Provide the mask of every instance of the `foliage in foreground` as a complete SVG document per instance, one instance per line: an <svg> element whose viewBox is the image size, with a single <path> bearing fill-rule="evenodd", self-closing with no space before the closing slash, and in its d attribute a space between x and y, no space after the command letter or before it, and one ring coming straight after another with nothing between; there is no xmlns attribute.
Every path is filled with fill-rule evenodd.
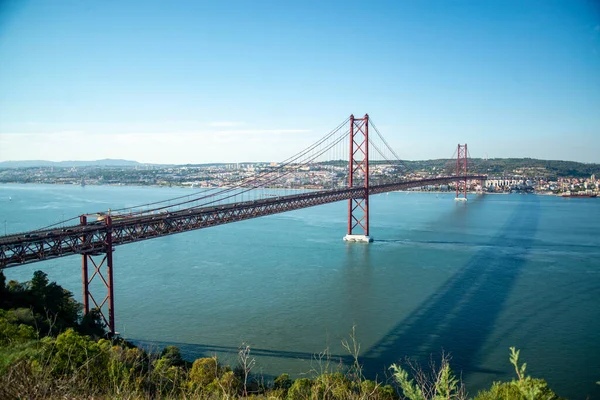
<svg viewBox="0 0 600 400"><path fill-rule="evenodd" d="M399 386L400 390L405 397L411 400L466 399L467 397L465 388L462 383L453 373L450 367L450 357L443 353L439 367L432 360L430 372L423 370L421 366L409 360L406 361L408 370L397 364L393 364L390 368L393 372L393 376Z"/></svg>
<svg viewBox="0 0 600 400"><path fill-rule="evenodd" d="M0 346L16 342L23 342L37 337L54 336L72 327L79 332L97 338L104 336L105 332L100 320L100 314L94 309L84 317L82 314L82 305L73 299L73 294L59 285L55 282L49 282L47 274L41 271L34 272L32 280L22 283L12 280L7 283L1 270L0 273Z"/></svg>
<svg viewBox="0 0 600 400"><path fill-rule="evenodd" d="M242 370L243 361L233 370L220 364L216 357L197 359L191 364L183 360L177 347L166 347L160 355L149 354L140 349L104 339L96 341L69 329L55 338L49 337L23 344L19 350L19 354L0 374L0 399L97 398L147 399L152 398L182 399L252 398L301 400L324 399L371 399L392 400L400 398L414 400L467 399L465 388L451 370L448 357L443 357L440 366L426 371L408 362L409 370L395 364L391 367L396 385L386 385L366 379L354 367L329 369L310 378L292 379L285 373L268 384ZM531 378L525 374L525 364L519 365L519 351L511 348L511 359L518 377L510 382L495 382L489 390L478 393L476 400L505 399L517 400L560 399L543 380ZM240 355L247 355L246 348L241 348Z"/></svg>
<svg viewBox="0 0 600 400"><path fill-rule="evenodd" d="M489 390L480 392L474 399L478 400L509 399L521 399L525 400L534 399L539 399L556 400L560 399L548 386L546 382L542 379L537 379L530 376L526 375L526 362L519 366L519 359L520 351L511 346L510 351L510 363L514 366L516 373L518 379L514 379L510 382L495 382Z"/></svg>
<svg viewBox="0 0 600 400"><path fill-rule="evenodd" d="M343 340L342 344L354 360L351 366L336 365L332 367L327 356L315 358L319 365L309 376L293 380L285 373L269 383L251 373L255 363L248 345L242 345L238 353L239 363L234 369L221 365L216 357L200 358L191 363L184 360L177 347L168 346L159 354L151 354L117 338L107 339L102 337L97 315L83 319L80 305L72 299L72 294L54 283L49 283L45 274L39 271L34 274L34 279L23 284L13 281L6 283L0 270L0 313L0 399L45 399L68 398L121 399L224 399L243 398L301 400L369 399L393 400L401 398L413 400L466 399L467 395L463 384L451 371L449 357L443 354L440 365L431 364L431 368L426 371L408 359L405 368L395 364L390 367L393 372L391 385L365 379L359 359L360 346L357 342L353 330L349 340ZM526 364L519 365L519 351L511 348L510 360L518 377L510 382L494 382L490 389L477 394L476 400L507 399L516 400L559 399L548 387L546 381L526 376Z"/></svg>
<svg viewBox="0 0 600 400"><path fill-rule="evenodd" d="M298 400L303 399L373 399L392 400L398 398L395 388L362 378L357 380L351 370L341 369L320 374L311 379L301 378L294 381L287 375L281 375L271 383L262 383L259 379L244 372L241 364L233 370L220 364L216 357L196 359L191 365L182 359L177 347L168 347L159 355L148 354L141 349L103 339L95 341L70 329L53 338L49 337L23 344L24 351L4 368L0 377L0 399L101 398L145 399L150 398L192 398L196 399L249 397Z"/></svg>
<svg viewBox="0 0 600 400"><path fill-rule="evenodd" d="M461 381L455 376L451 370L448 356L442 354L442 361L438 368L433 362L430 372L423 371L421 367L408 361L409 368L412 372L412 380L406 369L396 364L392 364L393 375L404 398L412 400L420 400L467 399L466 391ZM520 351L511 346L509 360L515 369L517 378L509 382L494 382L491 388L480 392L475 396L473 400L561 400L551 389L543 379L537 379L526 375L526 362L519 366L519 357Z"/></svg>

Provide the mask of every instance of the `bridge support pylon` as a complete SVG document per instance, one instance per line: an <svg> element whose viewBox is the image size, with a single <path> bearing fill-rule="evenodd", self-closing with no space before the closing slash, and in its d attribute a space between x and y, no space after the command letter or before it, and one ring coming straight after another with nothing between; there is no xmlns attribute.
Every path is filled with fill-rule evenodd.
<svg viewBox="0 0 600 400"><path fill-rule="evenodd" d="M349 188L358 187L364 188L360 196L348 200L348 229L347 234L344 238L345 241L371 242L373 240L369 235L369 164L368 139L369 117L367 113L363 118L355 118L353 114L350 117L350 136L348 186ZM360 232L362 229L362 233L355 233L355 230Z"/></svg>
<svg viewBox="0 0 600 400"><path fill-rule="evenodd" d="M458 144L457 151L456 174L456 194L455 201L467 201L467 159L468 153L467 148L467 144L462 145Z"/></svg>
<svg viewBox="0 0 600 400"><path fill-rule="evenodd" d="M108 228L104 234L104 253L82 253L82 284L83 294L84 314L88 314L92 308L97 310L102 321L106 326L110 335L115 335L114 294L113 264L112 221L111 215L107 215L104 220L107 227ZM106 293L100 302L94 297L90 288L91 282L100 282L102 286L106 289ZM87 217L83 214L80 218L80 225L87 225ZM90 264L93 268L91 276L89 273L89 268ZM81 238L83 243L86 243L86 235Z"/></svg>

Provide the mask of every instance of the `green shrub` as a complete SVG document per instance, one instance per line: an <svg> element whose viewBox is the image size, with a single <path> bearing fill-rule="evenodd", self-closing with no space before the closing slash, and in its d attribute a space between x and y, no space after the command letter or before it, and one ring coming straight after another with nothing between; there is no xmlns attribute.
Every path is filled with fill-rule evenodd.
<svg viewBox="0 0 600 400"><path fill-rule="evenodd" d="M75 372L84 367L89 368L90 361L100 354L100 349L99 345L88 337L79 335L71 328L57 336L54 344L52 361L53 371L56 375L63 374L69 374Z"/></svg>
<svg viewBox="0 0 600 400"><path fill-rule="evenodd" d="M395 389L391 385L387 385L383 386L373 381L369 380L365 380L360 383L360 397L364 399L389 400L394 400L399 399Z"/></svg>
<svg viewBox="0 0 600 400"><path fill-rule="evenodd" d="M311 388L313 383L310 379L306 378L300 378L294 381L294 382L288 391L287 399L292 400L301 400L310 399L311 393Z"/></svg>
<svg viewBox="0 0 600 400"><path fill-rule="evenodd" d="M495 382L489 390L479 392L474 400L510 400L558 400L559 398L548 386L546 382L542 379L536 379L526 375L526 362L519 366L519 359L520 351L511 346L509 360L514 367L518 380L513 379L511 382Z"/></svg>
<svg viewBox="0 0 600 400"><path fill-rule="evenodd" d="M413 375L416 379L410 379L408 372L399 365L394 364L390 367L393 371L393 376L398 384L403 395L410 400L467 399L462 383L456 378L451 369L449 363L449 357L443 353L439 368L434 364L431 373L424 372L420 366L407 362L412 371Z"/></svg>
<svg viewBox="0 0 600 400"><path fill-rule="evenodd" d="M489 390L482 391L478 393L474 400L557 400L560 398L547 387L547 383L542 379L529 378L517 385L515 381L509 382L494 382L492 386Z"/></svg>
<svg viewBox="0 0 600 400"><path fill-rule="evenodd" d="M179 364L178 349L170 346L161 354L164 354L153 362L153 368L151 376L151 383L150 388L164 395L169 394L175 394L185 387L187 382L188 376L186 370L177 364Z"/></svg>
<svg viewBox="0 0 600 400"><path fill-rule="evenodd" d="M343 374L337 372L335 373L327 373L317 376L314 381L311 390L313 398L328 400L349 398L353 391L351 381L346 378Z"/></svg>
<svg viewBox="0 0 600 400"><path fill-rule="evenodd" d="M28 325L12 323L8 318L4 317L0 313L0 346L6 346L10 345L12 346L18 343L23 343L35 339L37 336L34 328ZM1 309L0 312L4 312Z"/></svg>
<svg viewBox="0 0 600 400"><path fill-rule="evenodd" d="M218 362L215 356L211 358L201 358L194 361L189 374L188 386L193 390L202 390L207 389L210 384L221 376L223 372L221 367Z"/></svg>
<svg viewBox="0 0 600 400"><path fill-rule="evenodd" d="M293 382L292 381L289 375L284 373L276 378L273 383L273 388L276 389L283 389L287 391L291 386Z"/></svg>
<svg viewBox="0 0 600 400"><path fill-rule="evenodd" d="M209 386L209 392L214 393L219 393L228 398L229 397L233 396L240 391L241 387L241 382L239 378L235 375L233 371L227 369L219 378L214 380Z"/></svg>

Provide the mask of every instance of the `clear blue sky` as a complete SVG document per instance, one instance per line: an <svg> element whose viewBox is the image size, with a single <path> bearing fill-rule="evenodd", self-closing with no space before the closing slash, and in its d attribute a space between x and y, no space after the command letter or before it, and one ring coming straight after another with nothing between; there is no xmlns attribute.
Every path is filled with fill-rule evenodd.
<svg viewBox="0 0 600 400"><path fill-rule="evenodd" d="M468 143L472 157L528 157L600 162L600 4L597 0L399 1L330 2L320 1L122 1L0 0L0 160L44 159L57 160L124 158L145 162L188 163L281 160L315 141L351 114L369 113L400 156L406 159L450 158L457 143Z"/></svg>

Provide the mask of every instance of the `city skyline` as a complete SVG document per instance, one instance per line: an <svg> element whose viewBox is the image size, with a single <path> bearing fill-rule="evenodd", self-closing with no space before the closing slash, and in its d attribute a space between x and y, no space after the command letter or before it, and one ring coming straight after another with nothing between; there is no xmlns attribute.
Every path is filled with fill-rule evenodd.
<svg viewBox="0 0 600 400"><path fill-rule="evenodd" d="M277 161L299 151L330 131L348 116L369 114L402 160L450 158L457 142L468 144L472 156L483 158L526 157L600 163L600 33L600 5L589 0L540 2L483 2L474 7L472 2L332 2L328 3L230 2L211 3L182 1L166 5L162 2L86 3L71 1L9 1L0 6L0 134L0 161L40 159L54 161L69 160L128 159L146 163L184 164L189 163Z"/></svg>

